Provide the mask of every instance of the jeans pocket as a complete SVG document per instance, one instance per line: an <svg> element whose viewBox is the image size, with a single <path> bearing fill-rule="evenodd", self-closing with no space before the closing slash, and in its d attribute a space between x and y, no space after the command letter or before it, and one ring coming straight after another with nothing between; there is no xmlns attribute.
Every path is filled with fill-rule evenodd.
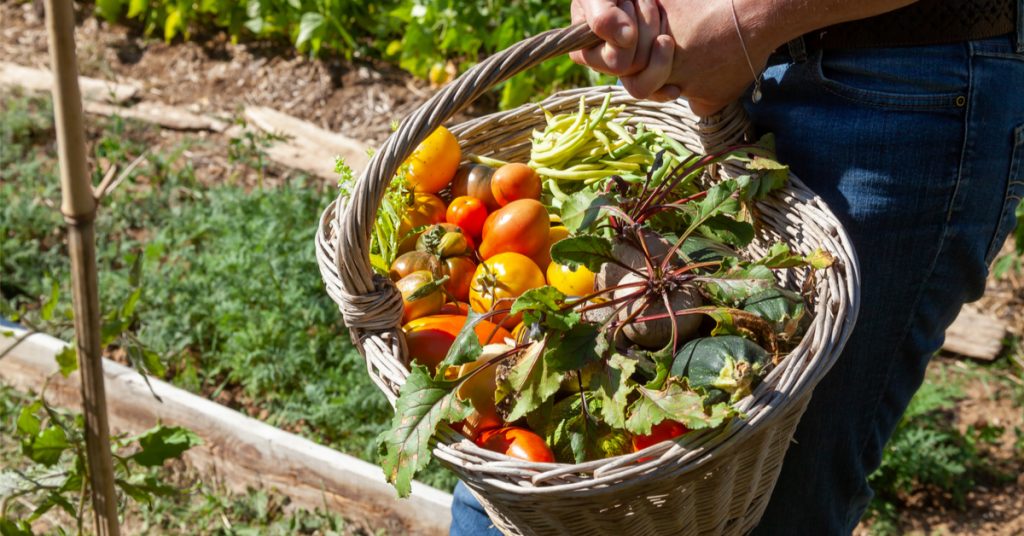
<svg viewBox="0 0 1024 536"><path fill-rule="evenodd" d="M996 230L988 247L986 255L986 264L991 265L1006 239L1015 228L1017 224L1015 210L1024 195L1024 123L1014 130L1014 147L1010 162L1010 169L1004 196L1004 203L997 223Z"/></svg>
<svg viewBox="0 0 1024 536"><path fill-rule="evenodd" d="M936 45L938 46L875 49L821 50L811 60L811 73L821 87L831 94L862 105L885 109L902 110L915 110L954 109L965 105L969 80L968 65L968 52L964 45Z"/></svg>

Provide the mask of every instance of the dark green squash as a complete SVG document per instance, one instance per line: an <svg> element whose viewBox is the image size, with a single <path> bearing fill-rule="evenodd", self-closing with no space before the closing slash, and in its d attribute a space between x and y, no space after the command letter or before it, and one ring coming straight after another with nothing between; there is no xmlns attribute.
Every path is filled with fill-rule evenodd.
<svg viewBox="0 0 1024 536"><path fill-rule="evenodd" d="M727 400L735 402L747 396L767 374L772 366L769 353L754 342L742 337L730 335L695 339L687 343L676 353L670 372L672 376L685 377L691 388L705 393L707 405Z"/></svg>

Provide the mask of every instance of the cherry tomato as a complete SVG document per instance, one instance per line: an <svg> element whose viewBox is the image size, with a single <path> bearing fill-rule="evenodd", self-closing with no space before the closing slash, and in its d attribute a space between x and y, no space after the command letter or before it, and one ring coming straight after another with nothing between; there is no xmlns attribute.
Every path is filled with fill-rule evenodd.
<svg viewBox="0 0 1024 536"><path fill-rule="evenodd" d="M595 274L584 266L580 265L575 270L571 269L567 266L553 262L548 265L547 272L547 283L568 296L585 296L591 294L594 290Z"/></svg>
<svg viewBox="0 0 1024 536"><path fill-rule="evenodd" d="M398 237L401 242L399 246L399 253L404 253L414 249L419 234L410 235L411 231L418 227L444 222L446 207L443 201L435 195L424 193L415 193L412 197L411 204L407 206L406 210L401 218L398 233Z"/></svg>
<svg viewBox="0 0 1024 536"><path fill-rule="evenodd" d="M481 200L489 212L499 209L501 205L495 200L491 191L491 180L494 172L493 168L484 165L472 163L465 163L459 167L452 181L451 192L453 197L469 196Z"/></svg>
<svg viewBox="0 0 1024 536"><path fill-rule="evenodd" d="M397 281L410 274L416 271L426 270L436 274L440 269L440 264L436 256L426 252L418 251L409 251L397 257L390 267L389 276L393 281Z"/></svg>
<svg viewBox="0 0 1024 536"><path fill-rule="evenodd" d="M477 445L486 449L505 454L511 457L536 462L554 463L554 455L543 439L533 432L521 427L511 426L483 432L476 441Z"/></svg>
<svg viewBox="0 0 1024 536"><path fill-rule="evenodd" d="M678 422L670 420L664 420L652 427L651 435L636 435L632 436L633 451L636 452L653 445L682 435L690 431L684 425ZM642 458L638 461L643 462L651 458Z"/></svg>
<svg viewBox="0 0 1024 536"><path fill-rule="evenodd" d="M539 200L541 193L541 179L534 169L525 164L519 163L510 163L497 168L491 180L491 191L495 199L500 205L504 206L515 200L524 199L530 199Z"/></svg>
<svg viewBox="0 0 1024 536"><path fill-rule="evenodd" d="M469 256L459 256L457 257L449 257L443 261L443 274L449 276L449 280L445 284L445 290L453 297L457 300L462 301L468 300L471 284L477 265Z"/></svg>
<svg viewBox="0 0 1024 536"><path fill-rule="evenodd" d="M552 227L550 227L547 246L543 248L540 252L532 257L534 261L542 271L546 271L551 262L551 257L550 253L551 247L557 242L563 239L568 238L570 234L567 228L552 221Z"/></svg>
<svg viewBox="0 0 1024 536"><path fill-rule="evenodd" d="M419 318L408 323L403 326L410 358L416 362L428 366L432 371L443 360L459 332L465 324L467 317L462 315L439 314ZM486 320L482 320L474 326L480 344L485 345L491 342L499 342L511 337L508 331Z"/></svg>
<svg viewBox="0 0 1024 536"><path fill-rule="evenodd" d="M444 127L439 127L418 145L410 157L405 161L400 169L404 169L406 178L413 191L434 194L441 190L450 183L457 170L461 157L461 152L457 139Z"/></svg>
<svg viewBox="0 0 1024 536"><path fill-rule="evenodd" d="M461 196L452 200L448 207L446 214L446 222L457 225L468 234L475 237L479 237L482 232L484 223L487 217L488 212L484 202L476 198L468 196Z"/></svg>
<svg viewBox="0 0 1024 536"><path fill-rule="evenodd" d="M430 226L416 239L416 250L432 253L442 258L466 255L473 253L473 245L469 236L463 232L461 228L452 224L443 223Z"/></svg>
<svg viewBox="0 0 1024 536"><path fill-rule="evenodd" d="M540 269L527 257L517 253L508 252L498 254L480 264L476 269L470 289L469 302L474 311L484 313L496 308L510 308L515 299L528 290L545 285L545 281ZM508 327L514 326L522 317L518 314L508 317L504 314L494 315L493 321Z"/></svg>
<svg viewBox="0 0 1024 536"><path fill-rule="evenodd" d="M488 216L484 226L479 251L481 258L486 260L495 255L506 252L520 253L528 257L534 257L543 251L548 245L550 226L547 211L539 201L528 199L522 199L510 203Z"/></svg>
<svg viewBox="0 0 1024 536"><path fill-rule="evenodd" d="M413 295L419 291L426 285L433 283L435 279L431 271L421 270L412 273L399 280L396 285L401 293L404 305L403 323L438 312L445 303L445 296L440 286L424 295L414 298Z"/></svg>

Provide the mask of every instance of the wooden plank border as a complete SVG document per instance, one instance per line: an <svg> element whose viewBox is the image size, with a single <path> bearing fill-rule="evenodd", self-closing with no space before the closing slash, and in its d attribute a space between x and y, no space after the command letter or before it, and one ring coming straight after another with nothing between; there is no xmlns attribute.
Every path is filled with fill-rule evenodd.
<svg viewBox="0 0 1024 536"><path fill-rule="evenodd" d="M205 444L186 453L186 462L206 474L215 476L232 490L243 491L248 487L274 488L291 499L293 505L309 509L327 507L372 532L383 530L386 534L435 535L449 534L451 495L416 481L409 499L398 499L394 489L386 483L379 467L284 431L151 377L149 381L162 402L155 399L138 372L109 360L103 360L111 428L118 433L137 433L158 423L186 426L203 438ZM60 376L54 356L68 344L51 336L37 333L26 338L0 360L0 380L22 391L37 392L47 378L52 376L47 392L48 402L62 407L81 408L78 372L67 378ZM0 353L10 347L26 331L4 326L1 331L13 331L13 336L0 335Z"/></svg>

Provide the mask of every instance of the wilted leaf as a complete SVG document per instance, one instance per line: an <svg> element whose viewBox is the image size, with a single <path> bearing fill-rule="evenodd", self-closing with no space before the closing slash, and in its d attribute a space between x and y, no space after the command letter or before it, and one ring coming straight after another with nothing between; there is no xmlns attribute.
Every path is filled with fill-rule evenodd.
<svg viewBox="0 0 1024 536"><path fill-rule="evenodd" d="M546 337L545 341L533 343L522 352L513 363L501 366L498 370L496 399L499 403L498 408L508 422L516 420L532 411L557 392L564 374L553 370L544 357L547 340L551 337Z"/></svg>
<svg viewBox="0 0 1024 536"><path fill-rule="evenodd" d="M716 404L705 410L704 399L699 393L685 389L678 380L670 379L662 390L653 390L642 387L636 388L641 397L630 407L630 415L626 422L626 429L634 434L647 435L651 433L651 427L667 419L678 421L691 430L717 427L736 413L728 404Z"/></svg>
<svg viewBox="0 0 1024 536"><path fill-rule="evenodd" d="M595 396L600 402L600 417L613 428L624 428L629 395L633 393L636 386L630 379L636 369L637 361L633 359L615 352L609 359L606 367L592 376L591 381L592 389Z"/></svg>

